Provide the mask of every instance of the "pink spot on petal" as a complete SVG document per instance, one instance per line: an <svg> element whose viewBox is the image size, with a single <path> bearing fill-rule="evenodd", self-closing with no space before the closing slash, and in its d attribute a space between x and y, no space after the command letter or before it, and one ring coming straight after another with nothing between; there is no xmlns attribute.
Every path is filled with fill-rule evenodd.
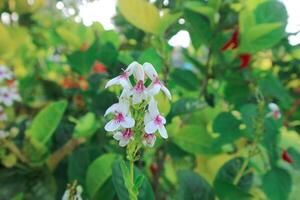
<svg viewBox="0 0 300 200"><path fill-rule="evenodd" d="M161 116L159 115L157 115L154 120L154 123L159 126L163 125Z"/></svg>
<svg viewBox="0 0 300 200"><path fill-rule="evenodd" d="M138 93L143 93L145 89L144 83L141 79L140 82L139 80L135 87L135 91Z"/></svg>
<svg viewBox="0 0 300 200"><path fill-rule="evenodd" d="M128 139L130 139L133 135L133 131L130 130L132 129L126 129L122 132L123 136L122 134L123 138Z"/></svg>
<svg viewBox="0 0 300 200"><path fill-rule="evenodd" d="M115 117L115 121L117 121L119 123L125 120L125 118L123 114L121 113L116 113Z"/></svg>

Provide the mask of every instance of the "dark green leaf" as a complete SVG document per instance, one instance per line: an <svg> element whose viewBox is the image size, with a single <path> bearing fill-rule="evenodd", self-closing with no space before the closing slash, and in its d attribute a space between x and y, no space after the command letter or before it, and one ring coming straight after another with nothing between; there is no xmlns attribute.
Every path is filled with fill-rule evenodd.
<svg viewBox="0 0 300 200"><path fill-rule="evenodd" d="M262 188L263 190L269 198L271 200L287 200L289 195L291 191L291 187L292 181L291 177L287 171L283 169L276 167L275 167L264 175Z"/></svg>
<svg viewBox="0 0 300 200"><path fill-rule="evenodd" d="M204 178L203 178L197 174L192 171L188 170L180 170L182 171L178 171L179 191L179 199L194 200L214 200L215 196L213 191L211 187Z"/></svg>

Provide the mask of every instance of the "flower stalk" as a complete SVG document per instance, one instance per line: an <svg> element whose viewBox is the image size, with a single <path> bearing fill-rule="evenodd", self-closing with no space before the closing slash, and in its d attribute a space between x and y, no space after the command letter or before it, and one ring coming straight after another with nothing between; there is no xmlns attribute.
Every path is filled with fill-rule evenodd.
<svg viewBox="0 0 300 200"><path fill-rule="evenodd" d="M136 186L134 174L134 162L139 159L138 151L143 147L153 147L156 140L156 133L158 132L162 138L166 139L168 136L166 128L165 129L166 120L162 114L158 111L158 103L155 99L155 96L161 91L171 100L171 94L160 79L154 67L149 63L145 63L142 65L136 62L132 62L120 75L108 81L105 87L109 87L113 85L122 85L123 90L119 98L119 102L114 104L107 109L104 116L112 116L112 118L104 127L106 131L113 133L113 138L119 142L119 146L123 147L127 146L127 159L130 161L129 170L124 162L121 166L125 183L131 200L136 200L138 195L138 190L141 184L142 177L137 177L138 183ZM146 79L150 80L151 84L146 84ZM133 76L134 80L130 79L130 76Z"/></svg>

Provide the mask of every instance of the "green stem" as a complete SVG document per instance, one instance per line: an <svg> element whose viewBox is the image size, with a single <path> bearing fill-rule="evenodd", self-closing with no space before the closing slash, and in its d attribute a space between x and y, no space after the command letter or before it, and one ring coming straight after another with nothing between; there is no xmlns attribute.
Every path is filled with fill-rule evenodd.
<svg viewBox="0 0 300 200"><path fill-rule="evenodd" d="M236 185L238 184L244 173L249 163L250 159L250 157L247 157L244 161L241 168L240 169L238 173L234 179L233 184Z"/></svg>

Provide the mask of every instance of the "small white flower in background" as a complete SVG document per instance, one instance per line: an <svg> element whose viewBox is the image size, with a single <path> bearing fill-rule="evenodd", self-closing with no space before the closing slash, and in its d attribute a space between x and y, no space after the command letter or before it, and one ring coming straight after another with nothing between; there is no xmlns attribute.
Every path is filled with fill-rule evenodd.
<svg viewBox="0 0 300 200"><path fill-rule="evenodd" d="M2 82L4 80L11 80L13 77L13 75L9 68L5 66L1 65L0 66L0 82Z"/></svg>
<svg viewBox="0 0 300 200"><path fill-rule="evenodd" d="M1 130L0 131L0 139L3 139L9 136L9 132Z"/></svg>
<svg viewBox="0 0 300 200"><path fill-rule="evenodd" d="M67 190L65 191L63 195L62 200L82 200L81 193L82 195L83 190L81 186L79 185L76 186L76 189L75 187L76 183L72 185L69 185Z"/></svg>
<svg viewBox="0 0 300 200"><path fill-rule="evenodd" d="M112 105L112 106L107 109L104 116L108 115L110 113L114 113L114 118L105 125L105 130L108 131L115 131L121 127L124 128L131 128L134 126L135 122L135 121L131 116L130 112L129 111L129 105L127 104L128 103L124 101Z"/></svg>
<svg viewBox="0 0 300 200"><path fill-rule="evenodd" d="M133 134L134 135L131 129L125 129L121 132L119 131L114 134L113 138L117 140L118 142L119 140L119 145L122 147L126 146L130 141L130 140L134 140Z"/></svg>
<svg viewBox="0 0 300 200"><path fill-rule="evenodd" d="M1 105L0 107L0 121L6 121L7 120L7 116L5 112L3 107Z"/></svg>
<svg viewBox="0 0 300 200"><path fill-rule="evenodd" d="M16 89L15 88L3 87L1 88L0 89L0 102L4 104L6 106L13 106L11 105L15 102L13 101L20 101L21 99L21 98Z"/></svg>
<svg viewBox="0 0 300 200"><path fill-rule="evenodd" d="M274 103L269 103L268 106L271 111L267 114L267 117L272 117L277 120L277 119L281 118L281 114L280 109L278 105Z"/></svg>
<svg viewBox="0 0 300 200"><path fill-rule="evenodd" d="M106 88L113 85L120 85L124 88L119 98L119 102L114 104L107 109L104 116L111 114L114 115L113 119L106 124L104 128L109 132L114 132L113 138L119 141L120 146L125 146L131 142L129 141L135 140L142 143L147 147L153 147L157 138L155 134L158 131L163 138L168 138L166 127L165 129L166 120L158 111L157 103L154 97L156 95L161 91L171 100L171 93L160 80L154 67L149 63L145 63L142 65L135 61L133 61L122 74L108 81L105 87ZM149 85L145 85L147 78L148 78L152 81ZM134 78L134 83L132 83L130 77L132 74ZM135 118L130 115L133 113ZM143 124L139 121L143 120Z"/></svg>
<svg viewBox="0 0 300 200"><path fill-rule="evenodd" d="M153 147L155 143L156 139L156 138L155 134L146 134L148 133L144 134L143 141L142 141L144 145L144 146L149 147Z"/></svg>

